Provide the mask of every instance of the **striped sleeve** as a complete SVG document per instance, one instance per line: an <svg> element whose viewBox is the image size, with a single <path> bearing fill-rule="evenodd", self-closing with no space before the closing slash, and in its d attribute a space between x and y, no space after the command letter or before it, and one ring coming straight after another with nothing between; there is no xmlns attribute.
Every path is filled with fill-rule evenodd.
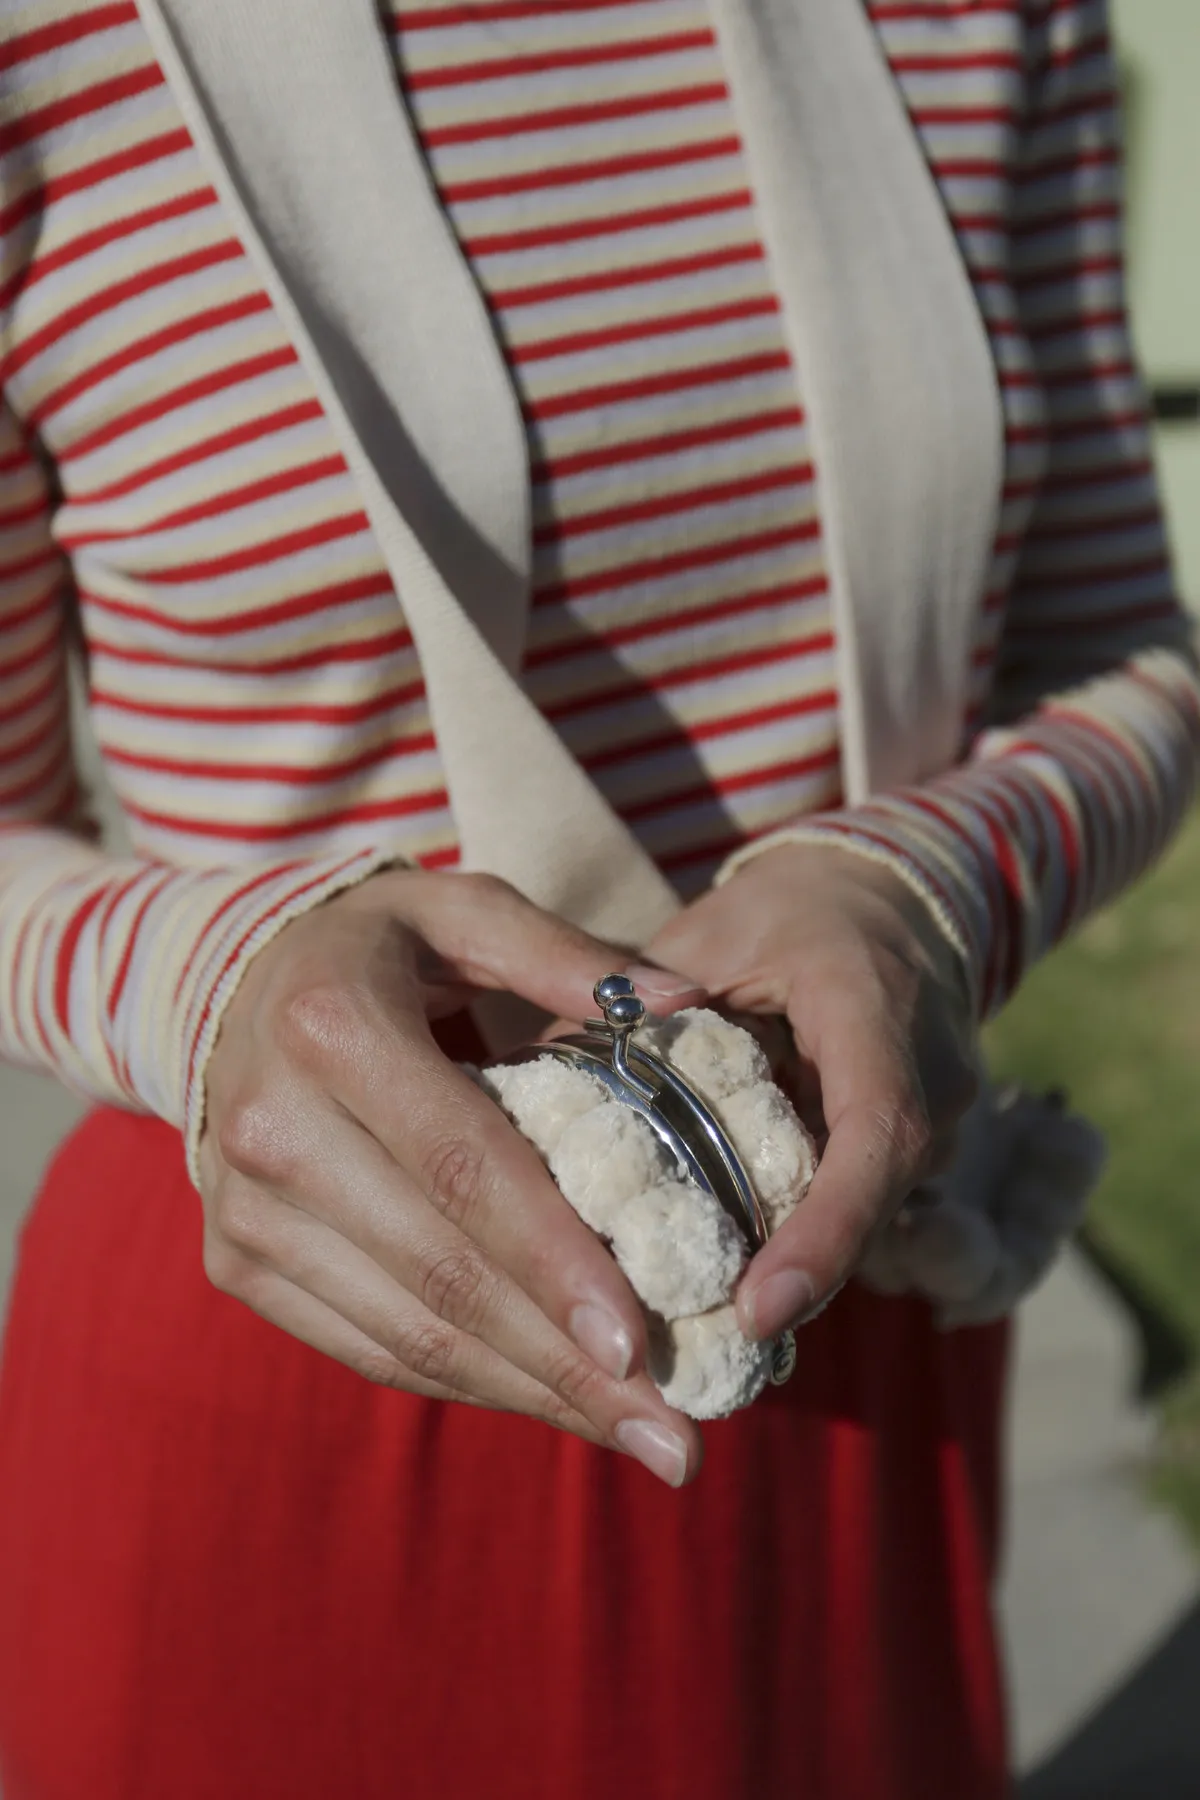
<svg viewBox="0 0 1200 1800"><path fill-rule="evenodd" d="M0 408L0 1058L51 1071L90 1097L153 1112L186 1130L193 1157L201 1126L201 1075L226 1003L251 956L291 918L395 858L393 853L371 852L230 868L181 869L159 862L108 857L94 844L72 755L66 661L69 626L67 569L52 535L47 478L10 412Z"/></svg>
<svg viewBox="0 0 1200 1800"><path fill-rule="evenodd" d="M1166 845L1193 798L1200 756L1200 694L1188 625L1173 588L1151 458L1145 401L1134 365L1125 310L1121 236L1119 123L1114 67L1104 0L1029 0L1029 102L1014 202L1012 281L1045 396L1047 465L1009 597L991 707L963 765L926 784L884 795L763 839L724 865L723 877L779 839L833 842L887 865L926 900L945 933L963 954L981 1017L1001 1006L1032 962L1146 869Z"/></svg>

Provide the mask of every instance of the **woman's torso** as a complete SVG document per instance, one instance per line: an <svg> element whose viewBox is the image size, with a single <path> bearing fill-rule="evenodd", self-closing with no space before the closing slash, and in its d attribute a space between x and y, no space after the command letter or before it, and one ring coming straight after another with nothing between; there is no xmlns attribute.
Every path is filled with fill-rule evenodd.
<svg viewBox="0 0 1200 1800"><path fill-rule="evenodd" d="M386 13L385 29L440 196L484 294L527 422L533 500L534 594L524 676L530 692L609 798L680 886L700 886L736 842L839 797L836 661L820 530L819 474L710 22L700 0L548 7L507 3ZM352 481L312 389L209 184L132 6L90 6L63 21L47 6L7 48L5 388L17 421L52 461L61 495L54 534L74 564L98 738L140 851L184 864L308 853L387 840L433 866L455 861L457 846L414 650ZM1002 252L1014 106L1022 77L1017 13L991 11L947 29L918 9L879 6L879 29L952 212L1002 370L1009 429L1009 483L991 587L978 619L976 697L981 698L1040 452L1039 405ZM29 682L62 650L34 607ZM22 452L16 423L1 468L21 501ZM44 583L48 546L32 541L30 583Z"/></svg>

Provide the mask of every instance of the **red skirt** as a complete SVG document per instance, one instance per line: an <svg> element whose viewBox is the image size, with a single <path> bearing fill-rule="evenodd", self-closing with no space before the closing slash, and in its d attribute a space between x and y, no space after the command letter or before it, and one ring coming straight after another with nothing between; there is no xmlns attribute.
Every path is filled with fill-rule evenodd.
<svg viewBox="0 0 1200 1800"><path fill-rule="evenodd" d="M989 1595L997 1538L998 1437L1006 1333L997 1327L939 1336L925 1307L849 1289L803 1334L797 1376L745 1414L707 1430L708 1462L696 1486L674 1494L632 1463L522 1419L445 1406L374 1388L212 1291L200 1270L200 1206L187 1180L178 1135L160 1123L103 1110L86 1120L58 1156L24 1232L0 1386L0 1762L5 1800L744 1800L999 1800L1006 1790L1002 1705Z"/></svg>

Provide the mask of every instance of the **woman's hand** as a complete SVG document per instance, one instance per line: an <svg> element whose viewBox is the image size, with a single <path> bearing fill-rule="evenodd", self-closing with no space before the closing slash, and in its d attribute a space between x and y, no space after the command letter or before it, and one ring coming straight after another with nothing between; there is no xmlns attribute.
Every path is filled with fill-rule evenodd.
<svg viewBox="0 0 1200 1800"><path fill-rule="evenodd" d="M675 1486L697 1472L701 1453L697 1429L663 1402L641 1367L646 1349L641 1310L615 1262L562 1199L535 1152L484 1093L436 1047L428 1020L459 1007L474 989L504 990L577 1021L593 1008L591 988L623 956L533 906L499 880L467 875L388 871L291 923L255 958L227 1010L207 1074L207 1125L200 1149L207 1272L213 1283L291 1334L376 1381L416 1393L523 1412L632 1454ZM656 970L628 969L648 1003L661 1013L700 999L699 990Z"/></svg>
<svg viewBox="0 0 1200 1800"><path fill-rule="evenodd" d="M734 1011L785 1015L794 1036L803 1088L818 1095L829 1140L805 1203L752 1262L738 1293L739 1317L749 1336L767 1337L813 1314L850 1275L873 1233L891 1217L916 1184L950 1158L956 1124L977 1091L971 1059L972 1030L965 978L959 961L918 898L886 867L826 845L794 845L765 852L668 923L647 954L700 982Z"/></svg>

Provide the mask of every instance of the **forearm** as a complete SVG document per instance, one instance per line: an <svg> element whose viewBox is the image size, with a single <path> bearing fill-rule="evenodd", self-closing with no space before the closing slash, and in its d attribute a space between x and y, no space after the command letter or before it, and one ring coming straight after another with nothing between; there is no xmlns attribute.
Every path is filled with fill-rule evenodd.
<svg viewBox="0 0 1200 1800"><path fill-rule="evenodd" d="M107 857L73 834L44 827L8 828L0 840L0 1057L52 1071L76 1090L105 1101L150 1111L197 1136L202 1102L202 1072L224 1008L252 956L292 918L394 859L381 851L239 868L180 869L148 861Z"/></svg>
<svg viewBox="0 0 1200 1800"><path fill-rule="evenodd" d="M1144 872L1167 845L1195 793L1200 766L1200 686L1192 660L1182 653L1155 649L1117 670L1053 700L1010 727L982 735L967 763L926 784L875 797L865 804L803 821L744 850L727 865L727 872L781 839L836 843L892 866L924 899L965 959L978 1016L989 1014L1010 994L1027 968L1076 924Z"/></svg>

